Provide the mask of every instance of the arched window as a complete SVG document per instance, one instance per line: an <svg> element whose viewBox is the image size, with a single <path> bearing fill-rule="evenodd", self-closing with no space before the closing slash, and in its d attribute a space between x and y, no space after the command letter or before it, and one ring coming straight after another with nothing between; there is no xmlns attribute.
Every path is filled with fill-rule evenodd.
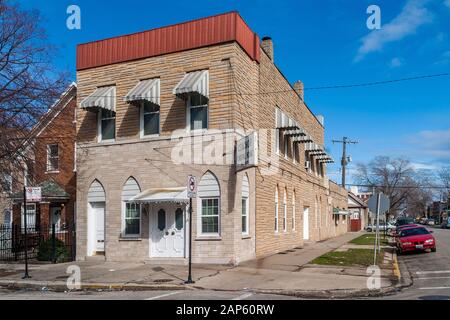
<svg viewBox="0 0 450 320"><path fill-rule="evenodd" d="M198 186L198 204L199 212L198 229L201 235L211 235L216 236L220 235L220 188L219 183L215 176L209 171L204 174Z"/></svg>
<svg viewBox="0 0 450 320"><path fill-rule="evenodd" d="M126 182L123 187L122 192L122 236L139 236L141 232L141 205L138 203L128 201L133 197L140 193L140 188L136 180L131 176Z"/></svg>
<svg viewBox="0 0 450 320"><path fill-rule="evenodd" d="M318 211L318 200L316 196L315 201L315 213L314 211L315 217L315 227L317 228L319 227L319 223L318 223L319 221L318 214L319 216Z"/></svg>
<svg viewBox="0 0 450 320"><path fill-rule="evenodd" d="M274 228L276 233L278 233L278 223L279 213L278 198L279 200L278 185L275 190L275 223L275 228Z"/></svg>
<svg viewBox="0 0 450 320"><path fill-rule="evenodd" d="M319 227L322 227L323 225L322 208L322 197L319 198L318 206L318 210L319 216L318 214L319 220Z"/></svg>
<svg viewBox="0 0 450 320"><path fill-rule="evenodd" d="M283 200L283 231L286 232L287 230L287 190L285 187L284 191Z"/></svg>
<svg viewBox="0 0 450 320"><path fill-rule="evenodd" d="M292 230L295 231L296 229L296 199L295 190L293 191L292 200Z"/></svg>
<svg viewBox="0 0 450 320"><path fill-rule="evenodd" d="M249 234L249 183L247 174L244 174L242 181L242 197L241 195L242 202L241 200L242 208L242 233L245 234Z"/></svg>
<svg viewBox="0 0 450 320"><path fill-rule="evenodd" d="M8 227L10 227L12 223L12 220L11 211L7 209L5 209L4 214L4 225Z"/></svg>

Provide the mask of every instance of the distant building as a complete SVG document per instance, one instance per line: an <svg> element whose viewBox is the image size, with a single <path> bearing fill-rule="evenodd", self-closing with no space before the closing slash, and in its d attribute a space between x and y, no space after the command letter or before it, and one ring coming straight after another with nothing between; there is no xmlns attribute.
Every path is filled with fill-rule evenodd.
<svg viewBox="0 0 450 320"><path fill-rule="evenodd" d="M442 223L443 219L447 217L450 211L450 198L447 202L441 201L434 201L430 207L429 214L430 214L429 218L434 219L434 220L440 222L438 223Z"/></svg>
<svg viewBox="0 0 450 320"><path fill-rule="evenodd" d="M353 194L360 199L365 203L366 203L373 194L373 192L360 192L358 187L356 186L352 186L350 189L351 193Z"/></svg>
<svg viewBox="0 0 450 320"><path fill-rule="evenodd" d="M369 215L369 210L366 203L360 198L352 192L348 192L348 209L350 216L350 227L351 231L358 231L362 230L366 226L372 222Z"/></svg>
<svg viewBox="0 0 450 320"><path fill-rule="evenodd" d="M9 222L23 227L26 218L28 227L32 228L54 224L58 230L62 230L66 225L73 224L75 220L76 188L75 145L76 122L75 116L77 88L74 82L61 96L59 100L40 119L30 133L30 138L25 143L23 153L27 155L27 163L24 163L24 171L12 175L11 192L9 198L12 202L12 213ZM41 187L42 195L42 202L27 202L26 216L23 212L23 186L36 187Z"/></svg>

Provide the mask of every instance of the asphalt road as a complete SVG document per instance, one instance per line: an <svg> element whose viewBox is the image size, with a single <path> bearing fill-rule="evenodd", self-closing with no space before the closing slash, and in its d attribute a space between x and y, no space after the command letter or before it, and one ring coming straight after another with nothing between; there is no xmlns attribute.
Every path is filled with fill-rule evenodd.
<svg viewBox="0 0 450 320"><path fill-rule="evenodd" d="M418 300L450 300L450 229L445 230L437 228L431 228L428 230L433 230L437 243L437 253L431 253L426 252L422 253L416 253L399 256L399 261L405 264L412 277L413 282L412 286L403 290L399 293L391 296L384 297L384 299Z"/></svg>
<svg viewBox="0 0 450 320"><path fill-rule="evenodd" d="M94 292L73 292L63 293L65 292L33 291L24 290L18 291L0 290L0 300L90 300L294 300L297 298L286 296L262 294L256 294L244 291L240 292L219 291L199 290L151 291L116 291Z"/></svg>

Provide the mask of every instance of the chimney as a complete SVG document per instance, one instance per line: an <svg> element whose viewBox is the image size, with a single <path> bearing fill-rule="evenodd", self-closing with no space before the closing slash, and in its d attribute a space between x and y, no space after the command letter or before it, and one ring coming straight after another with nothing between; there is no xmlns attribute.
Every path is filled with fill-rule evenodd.
<svg viewBox="0 0 450 320"><path fill-rule="evenodd" d="M262 38L261 48L262 46L262 48L272 61L274 61L274 55L273 42L271 38L267 36L266 36Z"/></svg>
<svg viewBox="0 0 450 320"><path fill-rule="evenodd" d="M294 90L298 93L302 100L304 100L304 85L302 81L298 80L298 81L294 83Z"/></svg>

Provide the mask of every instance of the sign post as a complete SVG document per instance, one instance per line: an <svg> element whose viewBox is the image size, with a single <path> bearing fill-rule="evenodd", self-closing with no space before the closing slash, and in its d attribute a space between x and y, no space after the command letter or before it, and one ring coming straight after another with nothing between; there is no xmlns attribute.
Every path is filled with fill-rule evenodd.
<svg viewBox="0 0 450 320"><path fill-rule="evenodd" d="M375 193L368 201L368 206L370 211L376 213L376 230L374 248L374 265L376 265L377 259L377 252L379 253L381 249L380 246L379 222L380 214L384 214L388 212L390 207L390 201L387 196L380 192L381 193Z"/></svg>
<svg viewBox="0 0 450 320"><path fill-rule="evenodd" d="M24 216L23 214L24 224L24 232L25 240L24 238L25 260L25 273L23 277L23 279L27 279L32 277L30 275L29 277L28 266L28 232L27 227L28 229L27 222L28 218L27 211L27 200L31 201L32 202L40 202L41 200L41 188L39 187L28 187L24 186L23 191L23 208Z"/></svg>
<svg viewBox="0 0 450 320"><path fill-rule="evenodd" d="M189 199L189 254L189 263L188 278L186 282L184 283L188 284L192 284L195 283L192 279L192 233L193 235L192 228L192 198L196 198L197 194L197 184L196 177L192 175L188 175L187 188L187 195Z"/></svg>

